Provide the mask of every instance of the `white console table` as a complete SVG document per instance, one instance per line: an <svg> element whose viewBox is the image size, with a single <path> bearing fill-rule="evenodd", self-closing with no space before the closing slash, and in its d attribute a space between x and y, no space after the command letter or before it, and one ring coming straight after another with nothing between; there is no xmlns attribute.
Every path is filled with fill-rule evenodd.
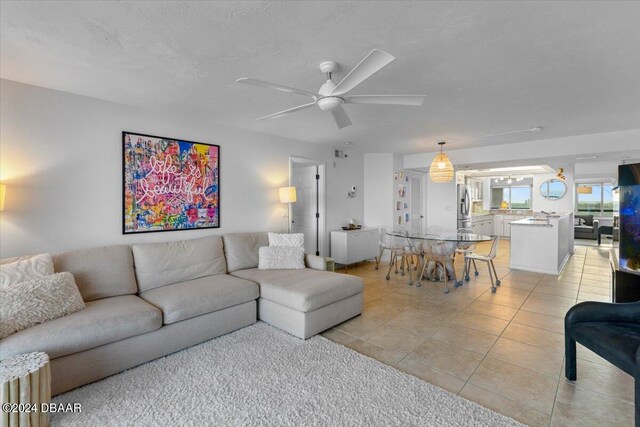
<svg viewBox="0 0 640 427"><path fill-rule="evenodd" d="M356 230L343 230L333 231L330 233L331 257L338 263L346 266L370 259L376 258L379 254L379 230L375 227L368 227Z"/></svg>

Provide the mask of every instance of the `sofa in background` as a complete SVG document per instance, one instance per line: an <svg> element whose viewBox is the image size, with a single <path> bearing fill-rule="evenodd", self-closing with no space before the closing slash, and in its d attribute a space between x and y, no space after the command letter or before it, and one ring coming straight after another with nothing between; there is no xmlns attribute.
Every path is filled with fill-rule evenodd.
<svg viewBox="0 0 640 427"><path fill-rule="evenodd" d="M584 220L583 225L574 225L574 238L597 240L598 236L599 221L594 219L594 215L575 215L574 218L577 219L579 218Z"/></svg>
<svg viewBox="0 0 640 427"><path fill-rule="evenodd" d="M68 271L72 273L86 306L84 310L20 331L0 340L0 361L16 354L43 350L51 358L52 391L55 395L255 323L258 318L301 338L307 338L361 313L363 282L358 277L307 268L300 270L258 270L258 248L268 245L267 233L244 233L174 242L128 246L124 245L70 251L52 255L56 272ZM307 265L324 270L327 265L321 257L307 256Z"/></svg>

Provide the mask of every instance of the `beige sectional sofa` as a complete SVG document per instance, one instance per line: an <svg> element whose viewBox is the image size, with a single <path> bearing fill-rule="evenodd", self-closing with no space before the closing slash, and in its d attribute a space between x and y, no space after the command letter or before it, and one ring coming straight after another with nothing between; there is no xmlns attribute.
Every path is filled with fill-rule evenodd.
<svg viewBox="0 0 640 427"><path fill-rule="evenodd" d="M301 338L307 338L361 313L363 282L357 277L325 271L325 259L307 254L307 268L302 270L258 270L258 247L268 246L268 233L237 233L176 242L127 246L123 245L70 251L53 255L55 272L68 271L72 273L86 305L84 310L20 331L0 341L0 360L18 354L33 351L44 351L51 357L52 393L57 394L255 323L259 319Z"/></svg>

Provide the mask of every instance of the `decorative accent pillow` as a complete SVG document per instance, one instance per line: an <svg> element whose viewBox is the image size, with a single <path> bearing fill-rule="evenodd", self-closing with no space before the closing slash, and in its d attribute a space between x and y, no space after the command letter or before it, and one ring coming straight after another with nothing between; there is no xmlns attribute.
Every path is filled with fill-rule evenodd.
<svg viewBox="0 0 640 427"><path fill-rule="evenodd" d="M268 232L269 246L279 246L300 247L304 248L304 233L276 233Z"/></svg>
<svg viewBox="0 0 640 427"><path fill-rule="evenodd" d="M304 254L304 249L300 247L286 246L270 246L268 247L259 247L259 262L258 269L264 270L277 269L305 269Z"/></svg>
<svg viewBox="0 0 640 427"><path fill-rule="evenodd" d="M61 272L36 279L25 281L12 285L0 285L0 340L16 332L81 310L85 308L85 304L75 283L73 275L68 272Z"/></svg>
<svg viewBox="0 0 640 427"><path fill-rule="evenodd" d="M24 281L37 279L54 273L54 267L50 254L46 253L18 260L13 262L0 265L0 286L5 285L10 286Z"/></svg>
<svg viewBox="0 0 640 427"><path fill-rule="evenodd" d="M576 226L580 226L584 225L585 221L583 218L574 218L574 225Z"/></svg>

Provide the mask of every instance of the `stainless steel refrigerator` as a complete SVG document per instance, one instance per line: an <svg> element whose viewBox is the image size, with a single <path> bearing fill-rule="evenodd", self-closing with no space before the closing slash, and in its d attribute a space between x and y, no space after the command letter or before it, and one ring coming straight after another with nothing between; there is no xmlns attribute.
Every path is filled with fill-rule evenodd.
<svg viewBox="0 0 640 427"><path fill-rule="evenodd" d="M471 228L471 215L470 211L471 207L471 200L468 187L467 185L459 184L457 186L457 228Z"/></svg>

